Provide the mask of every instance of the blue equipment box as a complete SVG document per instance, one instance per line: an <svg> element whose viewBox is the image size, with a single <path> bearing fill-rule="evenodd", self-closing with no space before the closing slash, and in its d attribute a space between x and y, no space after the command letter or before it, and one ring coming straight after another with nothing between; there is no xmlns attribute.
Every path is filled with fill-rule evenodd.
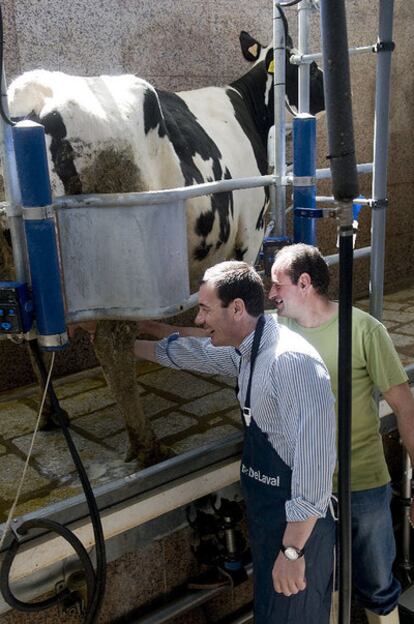
<svg viewBox="0 0 414 624"><path fill-rule="evenodd" d="M19 282L0 282L0 334L19 334L28 332L31 329L33 320L33 306L30 297L27 285Z"/></svg>

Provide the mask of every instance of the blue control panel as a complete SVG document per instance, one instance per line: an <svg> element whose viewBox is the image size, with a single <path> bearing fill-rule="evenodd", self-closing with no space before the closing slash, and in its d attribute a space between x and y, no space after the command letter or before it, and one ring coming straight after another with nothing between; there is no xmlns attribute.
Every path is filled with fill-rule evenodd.
<svg viewBox="0 0 414 624"><path fill-rule="evenodd" d="M26 333L31 329L33 320L33 308L28 289L26 284L18 282L0 282L0 334L15 334Z"/></svg>

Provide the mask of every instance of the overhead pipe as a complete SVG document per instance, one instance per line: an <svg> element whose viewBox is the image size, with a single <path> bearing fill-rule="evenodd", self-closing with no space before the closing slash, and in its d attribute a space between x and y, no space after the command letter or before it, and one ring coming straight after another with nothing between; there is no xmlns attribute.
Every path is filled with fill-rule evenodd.
<svg viewBox="0 0 414 624"><path fill-rule="evenodd" d="M340 204L339 217L340 260L339 339L338 383L339 459L339 546L340 550L339 567L339 624L350 624L351 591L351 500L350 477L351 442L351 401L352 391L351 372L352 360L352 280L353 258L353 199L359 195L354 141L350 76L345 5L344 0L321 0L321 22L325 97L328 131L329 156L332 175L332 185L334 198Z"/></svg>

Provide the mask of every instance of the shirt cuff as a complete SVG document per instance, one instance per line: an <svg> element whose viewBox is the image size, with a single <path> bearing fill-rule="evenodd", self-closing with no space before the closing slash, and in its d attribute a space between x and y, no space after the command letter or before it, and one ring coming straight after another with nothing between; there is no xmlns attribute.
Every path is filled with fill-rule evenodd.
<svg viewBox="0 0 414 624"><path fill-rule="evenodd" d="M310 503L304 499L299 497L299 498L288 500L285 504L286 518L287 522L302 521L309 519L311 517L316 517L321 518L325 517L329 501L328 499L323 510Z"/></svg>
<svg viewBox="0 0 414 624"><path fill-rule="evenodd" d="M180 369L180 368L175 362L171 355L171 351L170 347L172 343L180 337L179 332L176 332L156 343L155 348L155 355L158 363L169 368Z"/></svg>

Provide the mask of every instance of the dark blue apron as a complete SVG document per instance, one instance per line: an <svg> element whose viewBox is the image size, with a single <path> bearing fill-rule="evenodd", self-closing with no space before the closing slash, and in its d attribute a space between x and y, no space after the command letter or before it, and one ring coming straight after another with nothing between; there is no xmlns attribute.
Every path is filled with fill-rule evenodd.
<svg viewBox="0 0 414 624"><path fill-rule="evenodd" d="M291 498L291 468L287 466L270 444L266 436L255 423L254 416L250 412L250 394L253 371L263 329L264 321L259 319L252 347L250 374L245 404L242 410L242 418L244 426L244 443L241 467L241 485L246 504L250 543L254 573L254 606L255 624L329 624L329 619L333 572L333 555L335 539L335 528L333 519L328 509L327 517L317 521L311 535L305 545L306 579L307 585L306 589L293 596L287 597L274 591L272 573L274 563L279 553L286 525L285 502Z"/></svg>

